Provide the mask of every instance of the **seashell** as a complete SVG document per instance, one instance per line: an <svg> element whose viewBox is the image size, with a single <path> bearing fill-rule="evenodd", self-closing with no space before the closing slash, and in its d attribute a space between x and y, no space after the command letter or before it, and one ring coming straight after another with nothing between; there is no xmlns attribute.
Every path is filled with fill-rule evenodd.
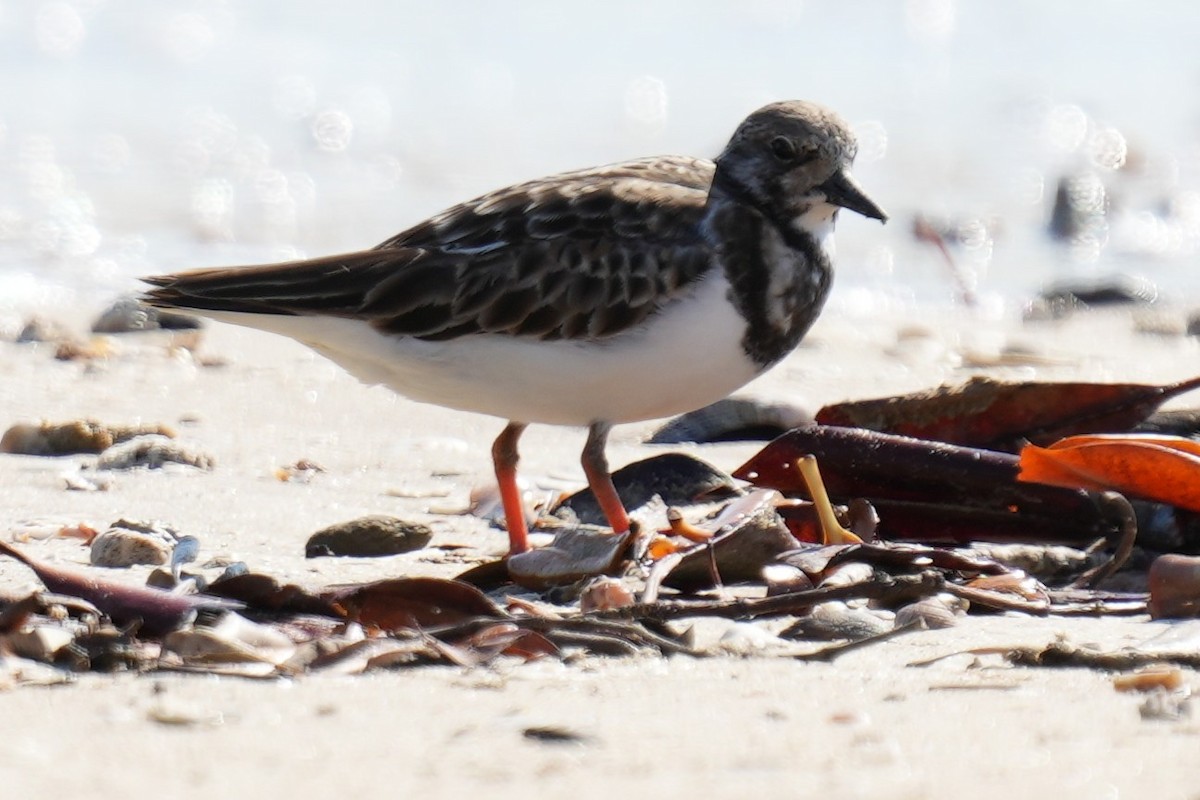
<svg viewBox="0 0 1200 800"><path fill-rule="evenodd" d="M70 491L108 491L113 486L113 480L111 475L99 473L86 473L78 471L63 473L62 477L66 489Z"/></svg>
<svg viewBox="0 0 1200 800"><path fill-rule="evenodd" d="M686 506L741 494L733 479L726 473L700 459L681 453L665 453L632 463L616 471L612 476L614 485L631 516L647 505ZM608 525L590 489L584 489L564 499L554 511L555 516L576 520L585 524Z"/></svg>
<svg viewBox="0 0 1200 800"><path fill-rule="evenodd" d="M614 534L606 529L584 526L562 530L556 535L552 544L510 556L506 562L509 576L513 582L525 587L538 590L575 583L585 578L612 572L625 558L633 538L630 533Z"/></svg>
<svg viewBox="0 0 1200 800"><path fill-rule="evenodd" d="M95 466L99 470L123 470L145 467L151 469L159 469L168 464L180 464L207 471L214 468L216 461L210 454L195 449L162 435L150 434L136 437L108 448L100 454Z"/></svg>
<svg viewBox="0 0 1200 800"><path fill-rule="evenodd" d="M870 581L874 574L874 569L870 564L863 562L847 562L838 565L826 572L818 585L824 588L839 586L849 586Z"/></svg>
<svg viewBox="0 0 1200 800"><path fill-rule="evenodd" d="M121 568L136 565L161 565L169 562L170 546L156 537L139 532L117 529L100 534L93 543L91 549L91 563L98 566Z"/></svg>
<svg viewBox="0 0 1200 800"><path fill-rule="evenodd" d="M892 624L873 611L863 608L852 608L841 602L826 602L814 606L808 614L798 619L778 634L785 639L837 640L841 639L856 640L883 633L891 629Z"/></svg>
<svg viewBox="0 0 1200 800"><path fill-rule="evenodd" d="M51 664L60 650L72 644L74 636L68 629L58 626L40 625L28 630L17 631L6 635L1 640L6 643L11 652L20 657Z"/></svg>
<svg viewBox="0 0 1200 800"><path fill-rule="evenodd" d="M919 623L921 628L930 630L949 628L958 624L958 614L947 602L937 597L929 597L900 608L896 611L894 624L897 629L913 623Z"/></svg>
<svg viewBox="0 0 1200 800"><path fill-rule="evenodd" d="M590 582L580 593L580 612L587 613L593 611L604 611L632 606L635 602L633 593L620 581L614 578L606 577L600 577Z"/></svg>
<svg viewBox="0 0 1200 800"><path fill-rule="evenodd" d="M118 568L140 565L160 566L170 561L172 552L179 539L175 531L153 522L145 523L121 519L93 540L90 553L90 560L93 565Z"/></svg>
<svg viewBox="0 0 1200 800"><path fill-rule="evenodd" d="M203 327L204 323L199 317L160 309L145 304L135 297L130 296L119 299L101 313L92 324L91 329L93 333L123 333L162 329L177 330L195 330Z"/></svg>
<svg viewBox="0 0 1200 800"><path fill-rule="evenodd" d="M722 634L714 649L732 655L752 656L761 654L765 651L782 648L785 644L782 638L774 634L763 623L743 622L733 622Z"/></svg>
<svg viewBox="0 0 1200 800"><path fill-rule="evenodd" d="M762 576L767 588L767 596L773 596L800 591L810 590L815 586L805 573L796 567L786 564L769 564L762 569Z"/></svg>
<svg viewBox="0 0 1200 800"><path fill-rule="evenodd" d="M280 665L293 656L297 647L285 634L271 627L253 622L233 612L227 612L211 627L198 626L169 632L163 640L162 651L164 656L173 656L185 665L196 666L224 663L252 663Z"/></svg>
<svg viewBox="0 0 1200 800"><path fill-rule="evenodd" d="M774 507L779 495L771 490L757 490L727 504L713 520L704 523L703 528L713 531L714 535L705 543L692 545L682 556L678 564L663 580L664 585L683 590L694 590L713 586L712 563L716 563L716 573L724 584L760 580L764 566L775 561L776 555L796 547L796 541Z"/></svg>
<svg viewBox="0 0 1200 800"><path fill-rule="evenodd" d="M811 423L813 419L812 411L785 401L772 402L753 397L730 397L674 418L655 431L647 441L654 444L705 443L727 441L768 441L792 428Z"/></svg>
<svg viewBox="0 0 1200 800"><path fill-rule="evenodd" d="M427 546L434 533L428 526L385 515L368 515L324 528L310 536L305 546L306 558L326 556L349 556L370 557L387 556L419 550Z"/></svg>

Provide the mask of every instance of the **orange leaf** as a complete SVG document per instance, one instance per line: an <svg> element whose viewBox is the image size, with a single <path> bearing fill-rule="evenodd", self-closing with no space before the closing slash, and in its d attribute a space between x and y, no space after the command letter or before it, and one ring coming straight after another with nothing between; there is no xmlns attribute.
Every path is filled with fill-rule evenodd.
<svg viewBox="0 0 1200 800"><path fill-rule="evenodd" d="M1200 456L1200 441L1182 437L1161 434L1143 433L1128 433L1124 434L1102 434L1078 435L1065 438L1048 445L1049 449L1057 450L1085 444L1098 444L1116 442L1151 444Z"/></svg>
<svg viewBox="0 0 1200 800"><path fill-rule="evenodd" d="M1131 497L1159 502L1200 512L1200 446L1179 437L1130 435L1070 437L1045 448L1029 445L1021 450L1019 480L1094 490L1114 490Z"/></svg>

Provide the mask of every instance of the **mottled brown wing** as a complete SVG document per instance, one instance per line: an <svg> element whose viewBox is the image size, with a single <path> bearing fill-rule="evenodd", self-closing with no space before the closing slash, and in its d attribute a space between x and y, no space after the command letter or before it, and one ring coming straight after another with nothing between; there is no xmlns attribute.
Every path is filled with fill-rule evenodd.
<svg viewBox="0 0 1200 800"><path fill-rule="evenodd" d="M435 340L485 332L553 339L609 336L640 322L708 268L710 259L699 229L712 172L712 162L680 158L652 159L562 175L501 190L454 207L368 251L301 262L250 268L205 270L151 278L149 302L187 308L289 314L322 314L363 318L382 330Z"/></svg>

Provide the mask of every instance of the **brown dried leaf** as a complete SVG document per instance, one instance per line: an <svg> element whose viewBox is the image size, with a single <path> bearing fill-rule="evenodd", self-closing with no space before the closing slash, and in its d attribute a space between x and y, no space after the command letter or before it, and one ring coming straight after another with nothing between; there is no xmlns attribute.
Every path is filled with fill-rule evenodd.
<svg viewBox="0 0 1200 800"><path fill-rule="evenodd" d="M338 587L322 592L320 596L342 610L345 616L367 626L373 626L384 630L417 629L456 623L478 617L504 618L509 616L477 588L461 581L422 577L383 580L359 585Z"/></svg>
<svg viewBox="0 0 1200 800"><path fill-rule="evenodd" d="M817 423L867 429L963 445L1014 451L1026 440L1042 445L1071 434L1127 431L1150 416L1164 401L1200 386L1200 377L1169 385L1073 383L1005 383L978 376L964 384L913 394L826 406L816 416Z"/></svg>

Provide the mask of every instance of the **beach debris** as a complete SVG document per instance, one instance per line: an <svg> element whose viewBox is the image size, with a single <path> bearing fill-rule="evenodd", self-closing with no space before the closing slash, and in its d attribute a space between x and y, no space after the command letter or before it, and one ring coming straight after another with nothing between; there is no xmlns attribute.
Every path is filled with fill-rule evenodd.
<svg viewBox="0 0 1200 800"><path fill-rule="evenodd" d="M82 491L86 492L107 491L112 488L114 481L113 476L109 473L86 472L82 470L70 470L61 475L65 489L69 491Z"/></svg>
<svg viewBox="0 0 1200 800"><path fill-rule="evenodd" d="M721 400L704 407L673 418L655 431L647 441L652 444L702 443L733 441L768 441L792 428L811 423L813 419L811 410L783 400L771 401L755 397L735 397Z"/></svg>
<svg viewBox="0 0 1200 800"><path fill-rule="evenodd" d="M428 545L434 533L428 526L385 515L369 515L329 526L311 535L305 546L305 558L328 556L378 557L394 555L419 550Z"/></svg>
<svg viewBox="0 0 1200 800"><path fill-rule="evenodd" d="M1148 610L1153 619L1200 617L1200 557L1180 554L1165 554L1159 556L1151 563L1148 574L1149 592Z"/></svg>
<svg viewBox="0 0 1200 800"><path fill-rule="evenodd" d="M580 733L568 728L560 726L533 726L522 729L522 735L525 739L544 744L559 745L582 745L594 743L594 737Z"/></svg>
<svg viewBox="0 0 1200 800"><path fill-rule="evenodd" d="M174 658L182 666L194 667L214 663L241 662L279 667L295 655L297 648L293 640L275 627L254 622L234 612L224 612L208 625L198 621L170 632L163 637L161 659L169 665Z"/></svg>
<svg viewBox="0 0 1200 800"><path fill-rule="evenodd" d="M827 405L816 414L818 424L859 428L949 443L1015 453L1026 441L1044 445L1073 434L1125 432L1147 419L1161 404L1174 397L1200 387L1200 377L1167 385L1033 382L1008 383L978 376L963 384L905 395Z"/></svg>
<svg viewBox="0 0 1200 800"><path fill-rule="evenodd" d="M1039 545L1019 543L1001 544L981 542L971 547L979 553L1010 568L1023 571L1044 582L1066 581L1096 563L1097 556L1084 549L1059 545Z"/></svg>
<svg viewBox="0 0 1200 800"><path fill-rule="evenodd" d="M60 423L43 422L37 423L17 423L8 428L0 439L0 452L26 455L53 456L92 453L97 454L116 445L144 435L155 435L172 439L176 434L170 427L163 425L111 425L92 420L74 420Z"/></svg>
<svg viewBox="0 0 1200 800"><path fill-rule="evenodd" d="M199 317L156 308L143 303L136 297L129 296L120 298L98 315L91 325L92 333L113 334L139 332L162 329L173 330L196 330L204 327L204 323Z"/></svg>
<svg viewBox="0 0 1200 800"><path fill-rule="evenodd" d="M1178 721L1190 718L1191 714L1190 693L1184 692L1157 691L1150 694L1139 706L1139 714L1142 719L1148 721Z"/></svg>
<svg viewBox="0 0 1200 800"><path fill-rule="evenodd" d="M60 652L73 643L75 637L72 632L59 625L40 624L35 626L14 631L4 635L3 642L12 653L20 657L52 664Z"/></svg>
<svg viewBox="0 0 1200 800"><path fill-rule="evenodd" d="M65 326L59 322L34 315L26 320L14 341L19 344L46 343L55 343L73 340L75 335Z"/></svg>
<svg viewBox="0 0 1200 800"><path fill-rule="evenodd" d="M1119 692L1138 692L1175 691L1183 688L1184 684L1183 672L1179 667L1171 665L1153 665L1133 671L1113 676L1113 688Z"/></svg>
<svg viewBox="0 0 1200 800"><path fill-rule="evenodd" d="M579 600L581 613L588 613L594 611L604 611L632 606L635 601L634 595L622 581L611 577L603 576L591 580L581 591Z"/></svg>
<svg viewBox="0 0 1200 800"><path fill-rule="evenodd" d="M156 521L145 522L120 519L91 541L90 560L93 565L115 568L122 568L138 565L163 565L169 563L179 538L176 531Z"/></svg>
<svg viewBox="0 0 1200 800"><path fill-rule="evenodd" d="M110 358L117 353L118 349L110 337L104 336L93 336L86 341L66 340L57 343L54 354L54 359L62 361L75 361L88 362Z"/></svg>
<svg viewBox="0 0 1200 800"><path fill-rule="evenodd" d="M862 639L877 635L893 628L893 623L877 612L866 608L852 608L842 601L830 601L815 605L809 611L779 633L780 637L787 639L799 639L829 641Z"/></svg>
<svg viewBox="0 0 1200 800"><path fill-rule="evenodd" d="M1091 280L1076 279L1054 283L1044 289L1025 308L1024 317L1028 320L1060 319L1076 312L1100 308L1123 307L1144 307L1155 303L1159 297L1159 290L1152 282L1144 278L1126 275L1114 275Z"/></svg>
<svg viewBox="0 0 1200 800"><path fill-rule="evenodd" d="M808 487L794 464L808 454L817 459L827 492L838 503L865 498L878 515L877 537L884 540L955 544L978 542L1029 542L1079 545L1120 536L1124 518L1095 497L1078 490L1018 481L1019 460L1015 455L851 428L816 425L795 429L773 441L733 473L735 477L789 496L810 499ZM778 508L786 522L800 510L786 505ZM810 524L811 515L806 511L797 524L800 528Z"/></svg>
<svg viewBox="0 0 1200 800"><path fill-rule="evenodd" d="M209 583L205 590L206 594L234 601L240 607L251 608L261 612L286 615L311 615L342 619L344 615L333 601L294 584L281 582L270 575L239 570L227 571L221 576Z"/></svg>
<svg viewBox="0 0 1200 800"><path fill-rule="evenodd" d="M13 542L25 542L55 538L77 538L90 545L99 532L93 527L87 523L81 522L64 524L57 522L31 522L18 526L12 530L11 537Z"/></svg>
<svg viewBox="0 0 1200 800"><path fill-rule="evenodd" d="M707 533L709 538L695 537L679 552L681 557L663 579L664 585L683 590L693 591L718 585L761 580L763 566L775 561L776 556L797 547L798 542L791 534L776 509L778 493L768 490L758 490L729 502L711 519L699 524L701 534Z"/></svg>
<svg viewBox="0 0 1200 800"><path fill-rule="evenodd" d="M215 467L216 459L208 453L158 433L137 436L110 447L100 453L95 464L96 470L127 470L139 468L160 469L169 464L177 464L209 472Z"/></svg>
<svg viewBox="0 0 1200 800"><path fill-rule="evenodd" d="M614 534L606 528L595 526L580 526L559 530L551 544L508 557L506 561L508 575L512 581L527 588L538 590L570 584L593 576L610 574L623 563L635 537L632 533Z"/></svg>
<svg viewBox="0 0 1200 800"><path fill-rule="evenodd" d="M921 629L935 630L948 628L959 624L959 618L965 615L969 604L949 595L941 595L922 599L904 606L896 610L893 624L897 627L913 625Z"/></svg>
<svg viewBox="0 0 1200 800"><path fill-rule="evenodd" d="M311 459L301 458L292 464L274 469L274 475L279 481L303 484L308 484L318 475L326 472L325 468Z"/></svg>
<svg viewBox="0 0 1200 800"><path fill-rule="evenodd" d="M659 503L668 506L687 506L702 500L720 500L739 494L735 481L727 474L700 459L681 453L666 453L631 463L612 474L613 483L627 511L632 513L652 503ZM589 487L564 499L552 512L556 516L572 519L584 524L607 525L606 519Z"/></svg>
<svg viewBox="0 0 1200 800"><path fill-rule="evenodd" d="M75 679L70 672L33 660L6 653L0 649L0 690L9 690L19 686L48 686L69 683Z"/></svg>
<svg viewBox="0 0 1200 800"><path fill-rule="evenodd" d="M414 578L382 580L358 585L334 587L320 594L342 616L364 626L390 631L408 628L422 629L440 625L448 625L479 618L502 619L510 616L475 587L461 581L435 578Z"/></svg>
<svg viewBox="0 0 1200 800"><path fill-rule="evenodd" d="M30 568L50 591L86 600L118 624L138 623L142 631L152 634L169 632L201 609L219 609L240 608L241 604L214 597L178 594L119 582L47 564L30 557L0 540L0 554L8 555Z"/></svg>
<svg viewBox="0 0 1200 800"><path fill-rule="evenodd" d="M1130 497L1158 502L1200 513L1200 442L1186 438L1153 434L1112 434L1067 437L1046 447L1028 445L1021 449L1019 480L1097 491L1114 490Z"/></svg>

